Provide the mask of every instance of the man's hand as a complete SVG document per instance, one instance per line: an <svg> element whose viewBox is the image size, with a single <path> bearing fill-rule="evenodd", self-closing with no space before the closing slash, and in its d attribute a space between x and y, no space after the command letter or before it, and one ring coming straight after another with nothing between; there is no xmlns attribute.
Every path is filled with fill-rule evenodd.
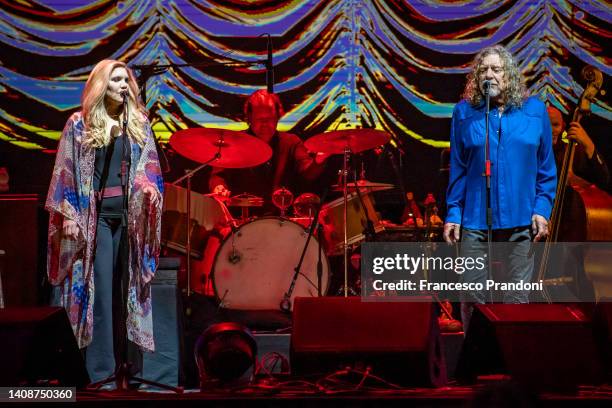
<svg viewBox="0 0 612 408"><path fill-rule="evenodd" d="M591 139L583 128L579 122L571 122L567 130L567 138L578 143L583 146L588 157L590 159L592 158L595 150L595 146Z"/></svg>
<svg viewBox="0 0 612 408"><path fill-rule="evenodd" d="M536 242L546 238L548 235L548 221L542 216L535 213L532 217L532 232L535 237L534 237L533 241Z"/></svg>
<svg viewBox="0 0 612 408"><path fill-rule="evenodd" d="M72 220L67 219L63 221L62 230L63 237L70 240L76 240L78 237L79 228L76 222Z"/></svg>
<svg viewBox="0 0 612 408"><path fill-rule="evenodd" d="M231 192L223 185L217 185L212 189L212 193L218 195L222 197L229 197Z"/></svg>
<svg viewBox="0 0 612 408"><path fill-rule="evenodd" d="M450 223L450 222L444 224L443 239L448 243L454 243L459 241L460 239L460 224L454 223Z"/></svg>
<svg viewBox="0 0 612 408"><path fill-rule="evenodd" d="M143 188L143 192L145 196L150 202L153 206L156 206L160 199L158 191L152 186L150 185L145 185Z"/></svg>

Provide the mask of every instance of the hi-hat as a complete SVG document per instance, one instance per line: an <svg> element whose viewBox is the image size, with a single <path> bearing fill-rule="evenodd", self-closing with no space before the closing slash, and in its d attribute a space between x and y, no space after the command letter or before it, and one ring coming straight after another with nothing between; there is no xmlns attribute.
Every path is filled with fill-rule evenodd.
<svg viewBox="0 0 612 408"><path fill-rule="evenodd" d="M369 192L374 192L388 190L395 188L394 184L381 183L373 182L363 179L359 180L358 179L356 184L352 182L347 184L347 188L349 192L354 192L358 187L360 190L366 190ZM333 191L343 191L343 185L333 185L332 188Z"/></svg>
<svg viewBox="0 0 612 408"><path fill-rule="evenodd" d="M253 195L247 193L243 193L232 197L226 203L227 206L238 207L262 207L264 203L263 198Z"/></svg>
<svg viewBox="0 0 612 408"><path fill-rule="evenodd" d="M253 167L265 162L272 157L272 149L268 144L257 138L242 132L222 129L208 128L194 128L177 131L171 137L169 143L174 150L181 155L196 162L203 163L211 161L218 153L219 157L212 161L209 165L224 168L242 168Z"/></svg>
<svg viewBox="0 0 612 408"><path fill-rule="evenodd" d="M386 132L374 129L346 129L322 133L309 138L305 143L306 148L311 151L330 154L343 154L347 147L351 153L358 153L363 151L372 149L378 146L383 145L389 141L390 135Z"/></svg>

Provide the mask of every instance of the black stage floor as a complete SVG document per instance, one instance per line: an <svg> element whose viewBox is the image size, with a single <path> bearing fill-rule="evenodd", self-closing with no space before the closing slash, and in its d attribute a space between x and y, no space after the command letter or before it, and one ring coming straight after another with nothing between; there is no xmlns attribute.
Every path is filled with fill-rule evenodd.
<svg viewBox="0 0 612 408"><path fill-rule="evenodd" d="M188 390L182 394L136 391L124 393L108 392L100 392L96 393L84 392L77 393L77 402L69 406L84 407L171 407L175 408L211 406L220 407L240 407L244 406L277 407L395 407L403 406L428 407L565 407L573 406L588 407L609 407L612 402L612 386L584 387L570 394L544 393L534 396L506 382L489 381L470 387L453 386L437 388L371 389L317 390L314 386L294 384L283 387L274 387L269 383L264 387L245 387L232 390L214 390L203 392Z"/></svg>

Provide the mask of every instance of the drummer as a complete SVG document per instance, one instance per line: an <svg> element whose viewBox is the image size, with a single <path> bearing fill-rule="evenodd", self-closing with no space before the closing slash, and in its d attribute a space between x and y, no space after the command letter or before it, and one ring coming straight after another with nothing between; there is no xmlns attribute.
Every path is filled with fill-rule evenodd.
<svg viewBox="0 0 612 408"><path fill-rule="evenodd" d="M271 195L274 190L281 187L287 188L295 193L302 182L311 182L321 175L324 168L324 164L329 155L320 153L316 154L308 152L300 138L294 134L277 131L277 123L284 113L281 102L278 96L265 90L258 90L249 96L244 106L244 114L249 127L247 133L253 135L269 144L273 151L272 157L267 162L255 167L243 169L231 169L213 168L209 181L209 187L212 192L226 197L232 194L249 193L263 198L267 206L271 202ZM271 207L263 211L268 213Z"/></svg>

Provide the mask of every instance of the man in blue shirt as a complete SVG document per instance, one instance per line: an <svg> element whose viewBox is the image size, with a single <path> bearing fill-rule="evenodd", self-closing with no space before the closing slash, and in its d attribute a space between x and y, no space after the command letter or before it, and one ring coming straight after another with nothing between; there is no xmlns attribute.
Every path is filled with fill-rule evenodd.
<svg viewBox="0 0 612 408"><path fill-rule="evenodd" d="M468 75L462 101L457 104L453 112L451 132L450 173L447 195L447 216L444 228L444 239L448 242L462 242L477 249L476 243L486 242L487 238L485 163L485 80L490 83L489 154L491 162L491 200L493 241L516 242L508 259L506 282L531 281L533 270L533 260L528 254L531 240L538 241L546 237L557 183L550 122L545 105L535 97L528 97L523 78L513 57L504 47L498 45L484 49L475 57L472 72ZM487 298L485 291L462 292L462 314L465 326L470 316L472 303L484 303ZM524 291L506 291L502 301L509 303L528 303L528 293ZM486 270L478 272L474 270L460 276L463 282L485 282L488 274Z"/></svg>

